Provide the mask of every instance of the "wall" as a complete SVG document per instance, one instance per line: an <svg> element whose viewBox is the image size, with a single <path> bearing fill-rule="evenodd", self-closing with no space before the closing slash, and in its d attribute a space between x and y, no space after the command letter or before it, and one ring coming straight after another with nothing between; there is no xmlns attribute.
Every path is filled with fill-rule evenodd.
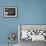
<svg viewBox="0 0 46 46"><path fill-rule="evenodd" d="M18 32L17 27L18 24L46 24L46 0L0 0L0 44L7 44L8 42L7 35L8 37L9 32L12 32L10 31L15 32L17 33ZM3 6L12 6L12 5L17 7L18 9L18 16L15 18L4 18L3 15ZM17 40L16 41L17 43Z"/></svg>
<svg viewBox="0 0 46 46"><path fill-rule="evenodd" d="M8 38L8 34L11 32L16 32L16 36L18 31L17 30L17 18L4 18L3 13L3 7L6 6L16 6L17 8L18 3L17 5L17 0L0 0L0 44L7 44L9 42ZM18 43L17 38L15 42L17 43L17 41Z"/></svg>

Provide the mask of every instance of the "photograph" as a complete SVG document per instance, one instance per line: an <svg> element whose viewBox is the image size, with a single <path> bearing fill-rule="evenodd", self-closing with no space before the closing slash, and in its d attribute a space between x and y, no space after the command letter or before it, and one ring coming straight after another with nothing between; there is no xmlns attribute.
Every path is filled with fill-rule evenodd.
<svg viewBox="0 0 46 46"><path fill-rule="evenodd" d="M14 6L7 6L5 7L4 8L4 17L16 17L17 15L17 8Z"/></svg>

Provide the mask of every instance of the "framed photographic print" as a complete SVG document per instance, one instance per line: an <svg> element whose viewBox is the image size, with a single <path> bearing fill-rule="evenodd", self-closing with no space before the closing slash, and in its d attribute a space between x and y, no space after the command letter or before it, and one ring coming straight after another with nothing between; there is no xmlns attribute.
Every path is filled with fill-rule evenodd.
<svg viewBox="0 0 46 46"><path fill-rule="evenodd" d="M5 6L4 9L4 17L16 17L17 15L17 7L13 6Z"/></svg>

